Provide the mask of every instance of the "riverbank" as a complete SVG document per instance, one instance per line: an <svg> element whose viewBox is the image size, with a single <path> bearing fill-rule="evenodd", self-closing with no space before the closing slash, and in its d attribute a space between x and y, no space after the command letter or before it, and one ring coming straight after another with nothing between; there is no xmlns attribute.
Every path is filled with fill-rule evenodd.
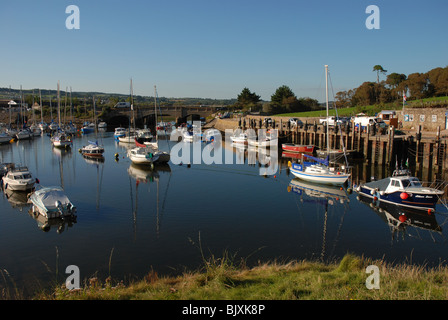
<svg viewBox="0 0 448 320"><path fill-rule="evenodd" d="M271 262L248 268L243 261L237 265L227 256L220 258L211 258L204 265L203 269L192 272L186 272L176 277L159 276L155 271L150 271L144 279L127 284L115 283L110 278L101 283L97 278L86 280L83 288L70 291L63 286L50 293L42 293L36 296L36 300L444 300L448 298L448 267L441 265L435 268L429 268L408 264L390 264L383 261L354 256L347 254L341 261L326 263L315 261L293 261L286 263ZM373 274L366 272L367 267L372 265L378 267L378 282L368 280L373 278Z"/></svg>

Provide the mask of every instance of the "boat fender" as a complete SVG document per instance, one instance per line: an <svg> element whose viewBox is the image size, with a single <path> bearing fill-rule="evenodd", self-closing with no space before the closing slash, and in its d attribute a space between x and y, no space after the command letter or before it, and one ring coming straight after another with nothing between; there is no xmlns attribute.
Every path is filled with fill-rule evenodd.
<svg viewBox="0 0 448 320"><path fill-rule="evenodd" d="M375 195L373 199L375 201L379 200L377 199L379 198Z"/></svg>
<svg viewBox="0 0 448 320"><path fill-rule="evenodd" d="M432 214L432 209L428 209L427 211L429 216L430 215Z"/></svg>
<svg viewBox="0 0 448 320"><path fill-rule="evenodd" d="M379 193L382 197L385 193L384 191L380 191Z"/></svg>
<svg viewBox="0 0 448 320"><path fill-rule="evenodd" d="M371 190L370 193L372 195L376 194L375 193L375 190Z"/></svg>
<svg viewBox="0 0 448 320"><path fill-rule="evenodd" d="M288 192L291 192L291 188L292 190L291 186L288 186L287 189Z"/></svg>
<svg viewBox="0 0 448 320"><path fill-rule="evenodd" d="M399 218L400 222L404 222L408 219L407 218L405 214L401 214Z"/></svg>
<svg viewBox="0 0 448 320"><path fill-rule="evenodd" d="M288 161L288 167L291 168L292 166L292 165L291 161Z"/></svg>
<svg viewBox="0 0 448 320"><path fill-rule="evenodd" d="M400 195L400 197L402 200L406 200L409 196L406 192L402 192Z"/></svg>
<svg viewBox="0 0 448 320"><path fill-rule="evenodd" d="M41 183L40 182L38 178L35 179L37 184Z"/></svg>

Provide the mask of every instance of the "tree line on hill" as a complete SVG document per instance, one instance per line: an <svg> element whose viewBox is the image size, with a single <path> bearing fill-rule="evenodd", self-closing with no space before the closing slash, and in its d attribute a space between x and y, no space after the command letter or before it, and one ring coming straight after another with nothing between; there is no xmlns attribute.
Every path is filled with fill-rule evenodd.
<svg viewBox="0 0 448 320"><path fill-rule="evenodd" d="M403 95L408 100L417 100L431 97L448 96L448 67L442 68L441 67L435 68L425 73L413 73L408 75L397 73L391 73L387 75L385 80L380 81L379 75L388 73L382 66L376 65L372 70L377 73L377 82L364 82L358 87L350 90L337 92L335 96L336 103L338 107L348 107L363 106L388 103L396 101L403 101Z"/></svg>
<svg viewBox="0 0 448 320"><path fill-rule="evenodd" d="M388 103L396 101L402 101L404 93L408 100L413 100L441 96L448 96L448 67L442 68L435 68L425 73L413 73L406 76L405 74L393 73L388 74L385 80L380 81L380 74L386 75L387 71L381 65L377 65L372 68L377 76L377 82L372 82L368 81L363 83L358 87L350 90L337 92L334 98L338 108L364 106ZM243 111L260 111L273 114L300 112L322 109L322 105L317 100L307 97L298 98L288 86L284 85L276 89L275 93L271 97L271 101L263 103L260 98L255 92L251 92L246 86L238 96L236 103L230 107L234 109L239 109Z"/></svg>

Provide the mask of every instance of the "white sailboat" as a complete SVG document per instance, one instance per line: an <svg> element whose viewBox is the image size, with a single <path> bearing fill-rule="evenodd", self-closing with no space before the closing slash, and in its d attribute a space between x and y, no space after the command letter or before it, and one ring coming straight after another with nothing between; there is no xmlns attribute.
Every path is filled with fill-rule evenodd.
<svg viewBox="0 0 448 320"><path fill-rule="evenodd" d="M134 140L136 147L128 150L128 156L133 163L138 164L147 164L152 165L156 163L167 163L170 159L170 154L167 152L159 150L158 138L156 134L156 142L147 142L143 144L138 142L136 138ZM157 95L156 88L154 85L155 91L155 108L156 124L157 122Z"/></svg>
<svg viewBox="0 0 448 320"><path fill-rule="evenodd" d="M329 165L328 158L325 160L320 159L309 156L306 156L319 162L318 163L309 165L303 164L299 164L295 163L293 164L289 163L291 173L298 178L307 181L319 183L337 185L341 185L346 182L349 178L351 174L341 172L334 168L330 168ZM329 118L328 111L329 113L328 88L328 65L325 65L326 79L326 100L327 122ZM329 126L325 126L327 127L327 154L329 154L330 149L329 140Z"/></svg>
<svg viewBox="0 0 448 320"><path fill-rule="evenodd" d="M66 135L64 131L60 131L56 133L50 138L51 144L52 142L53 147L62 148L67 148L71 147L72 143L72 141L70 135ZM59 83L59 81L58 80L58 116L59 128L61 128L60 107Z"/></svg>

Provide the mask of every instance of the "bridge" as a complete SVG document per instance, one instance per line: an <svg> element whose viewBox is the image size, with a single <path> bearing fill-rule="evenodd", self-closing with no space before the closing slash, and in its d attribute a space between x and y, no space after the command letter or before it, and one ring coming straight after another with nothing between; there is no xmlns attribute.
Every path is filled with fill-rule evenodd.
<svg viewBox="0 0 448 320"><path fill-rule="evenodd" d="M142 127L146 125L149 128L155 128L155 111L153 106L151 107L142 107L134 108L134 112L129 108L115 108L104 116L103 115L103 120L111 126L116 127L120 126L127 127L134 118L136 127ZM202 117L206 117L209 116L217 111L217 107L203 106L171 106L167 107L157 107L157 121L165 120L167 117L170 121L174 118L177 123L183 123L189 120L193 121L198 120Z"/></svg>

